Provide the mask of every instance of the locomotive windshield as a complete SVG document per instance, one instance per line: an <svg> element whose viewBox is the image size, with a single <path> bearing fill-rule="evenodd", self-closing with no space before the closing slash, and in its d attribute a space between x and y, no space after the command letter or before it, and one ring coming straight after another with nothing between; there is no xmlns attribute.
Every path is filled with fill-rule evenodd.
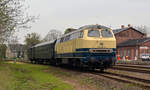
<svg viewBox="0 0 150 90"><path fill-rule="evenodd" d="M112 32L111 31L106 29L107 30L102 30L101 33L102 33L102 37L113 37Z"/></svg>
<svg viewBox="0 0 150 90"><path fill-rule="evenodd" d="M88 33L88 37L100 37L100 33L99 30L89 30Z"/></svg>

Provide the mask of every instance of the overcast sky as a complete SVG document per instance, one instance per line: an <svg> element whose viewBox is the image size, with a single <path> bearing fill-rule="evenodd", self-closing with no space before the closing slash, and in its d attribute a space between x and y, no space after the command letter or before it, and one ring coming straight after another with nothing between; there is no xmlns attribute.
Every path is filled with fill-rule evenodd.
<svg viewBox="0 0 150 90"><path fill-rule="evenodd" d="M27 32L19 32L21 33L20 37L22 37L19 41L23 42L23 36L27 33L35 32L39 33L43 37L52 29L57 29L61 31L63 31L67 28L71 27L74 28L78 28L81 26L91 24L99 24L107 26L113 28L120 28L120 25L124 24L125 25L130 24L135 26L138 25L143 25L150 26L150 0L26 0L26 4L30 6L29 10L28 8L28 13L31 15L39 16L39 19L33 24L31 24L32 28Z"/></svg>

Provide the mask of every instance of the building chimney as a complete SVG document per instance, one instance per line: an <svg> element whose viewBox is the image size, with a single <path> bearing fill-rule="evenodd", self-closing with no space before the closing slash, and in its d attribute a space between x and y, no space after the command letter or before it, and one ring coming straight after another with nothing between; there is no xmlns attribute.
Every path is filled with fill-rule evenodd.
<svg viewBox="0 0 150 90"><path fill-rule="evenodd" d="M129 29L131 26L131 24L128 24Z"/></svg>
<svg viewBox="0 0 150 90"><path fill-rule="evenodd" d="M123 25L121 25L121 27L123 30L125 26Z"/></svg>

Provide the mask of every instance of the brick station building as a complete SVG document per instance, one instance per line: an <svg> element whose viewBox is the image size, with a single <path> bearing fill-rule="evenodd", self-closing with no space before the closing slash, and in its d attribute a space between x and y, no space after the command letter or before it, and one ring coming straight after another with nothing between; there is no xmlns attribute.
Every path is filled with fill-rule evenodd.
<svg viewBox="0 0 150 90"><path fill-rule="evenodd" d="M147 37L147 34L134 28L129 25L127 26L129 27L125 27L122 25L120 29L116 29L112 31L114 32L116 38L117 44L117 55L120 55L120 59L122 60L127 58L125 57L128 57L128 60L141 60L141 56L144 54L150 54L150 38Z"/></svg>

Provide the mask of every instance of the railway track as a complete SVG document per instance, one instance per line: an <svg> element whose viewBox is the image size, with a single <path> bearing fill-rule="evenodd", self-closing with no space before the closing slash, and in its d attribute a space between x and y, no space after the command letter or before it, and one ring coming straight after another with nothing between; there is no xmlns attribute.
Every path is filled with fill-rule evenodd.
<svg viewBox="0 0 150 90"><path fill-rule="evenodd" d="M150 79L146 79L145 77L145 79L141 77L133 76L134 75L130 74L129 75L125 73L126 72L128 72L135 73L135 76L137 72L138 73L141 74L142 77L142 74L144 74L150 75L150 66L138 65L127 65L119 64L115 66L111 68L109 68L111 69L107 71L107 70L103 73L98 73L98 71L93 73L92 74L104 77L105 78L106 78L116 81L124 83L129 83L135 85L133 86L141 87L143 89L150 90ZM112 70L115 70L120 71L118 72L112 72L114 71ZM125 74L121 73L120 74L119 72L123 72L124 72L124 73Z"/></svg>
<svg viewBox="0 0 150 90"><path fill-rule="evenodd" d="M94 72L91 73L94 75L96 75L106 78L117 81L120 83L120 82L125 83L129 83L134 85L138 87L141 87L143 89L150 90L150 80L139 78L127 75L115 73L113 72L112 74L112 72L98 73L98 71Z"/></svg>
<svg viewBox="0 0 150 90"><path fill-rule="evenodd" d="M123 67L125 66L121 67L123 66L119 67L121 66L115 66L109 69L116 70L120 70L125 71L134 72L141 73L150 74L150 69L146 69L145 67L145 69L137 68L133 67L135 68L127 67Z"/></svg>
<svg viewBox="0 0 150 90"><path fill-rule="evenodd" d="M135 68L139 68L140 69L141 68L146 69L150 69L150 65L144 65L146 66L142 65L130 65L122 64L118 64L115 66L124 67L128 67Z"/></svg>

